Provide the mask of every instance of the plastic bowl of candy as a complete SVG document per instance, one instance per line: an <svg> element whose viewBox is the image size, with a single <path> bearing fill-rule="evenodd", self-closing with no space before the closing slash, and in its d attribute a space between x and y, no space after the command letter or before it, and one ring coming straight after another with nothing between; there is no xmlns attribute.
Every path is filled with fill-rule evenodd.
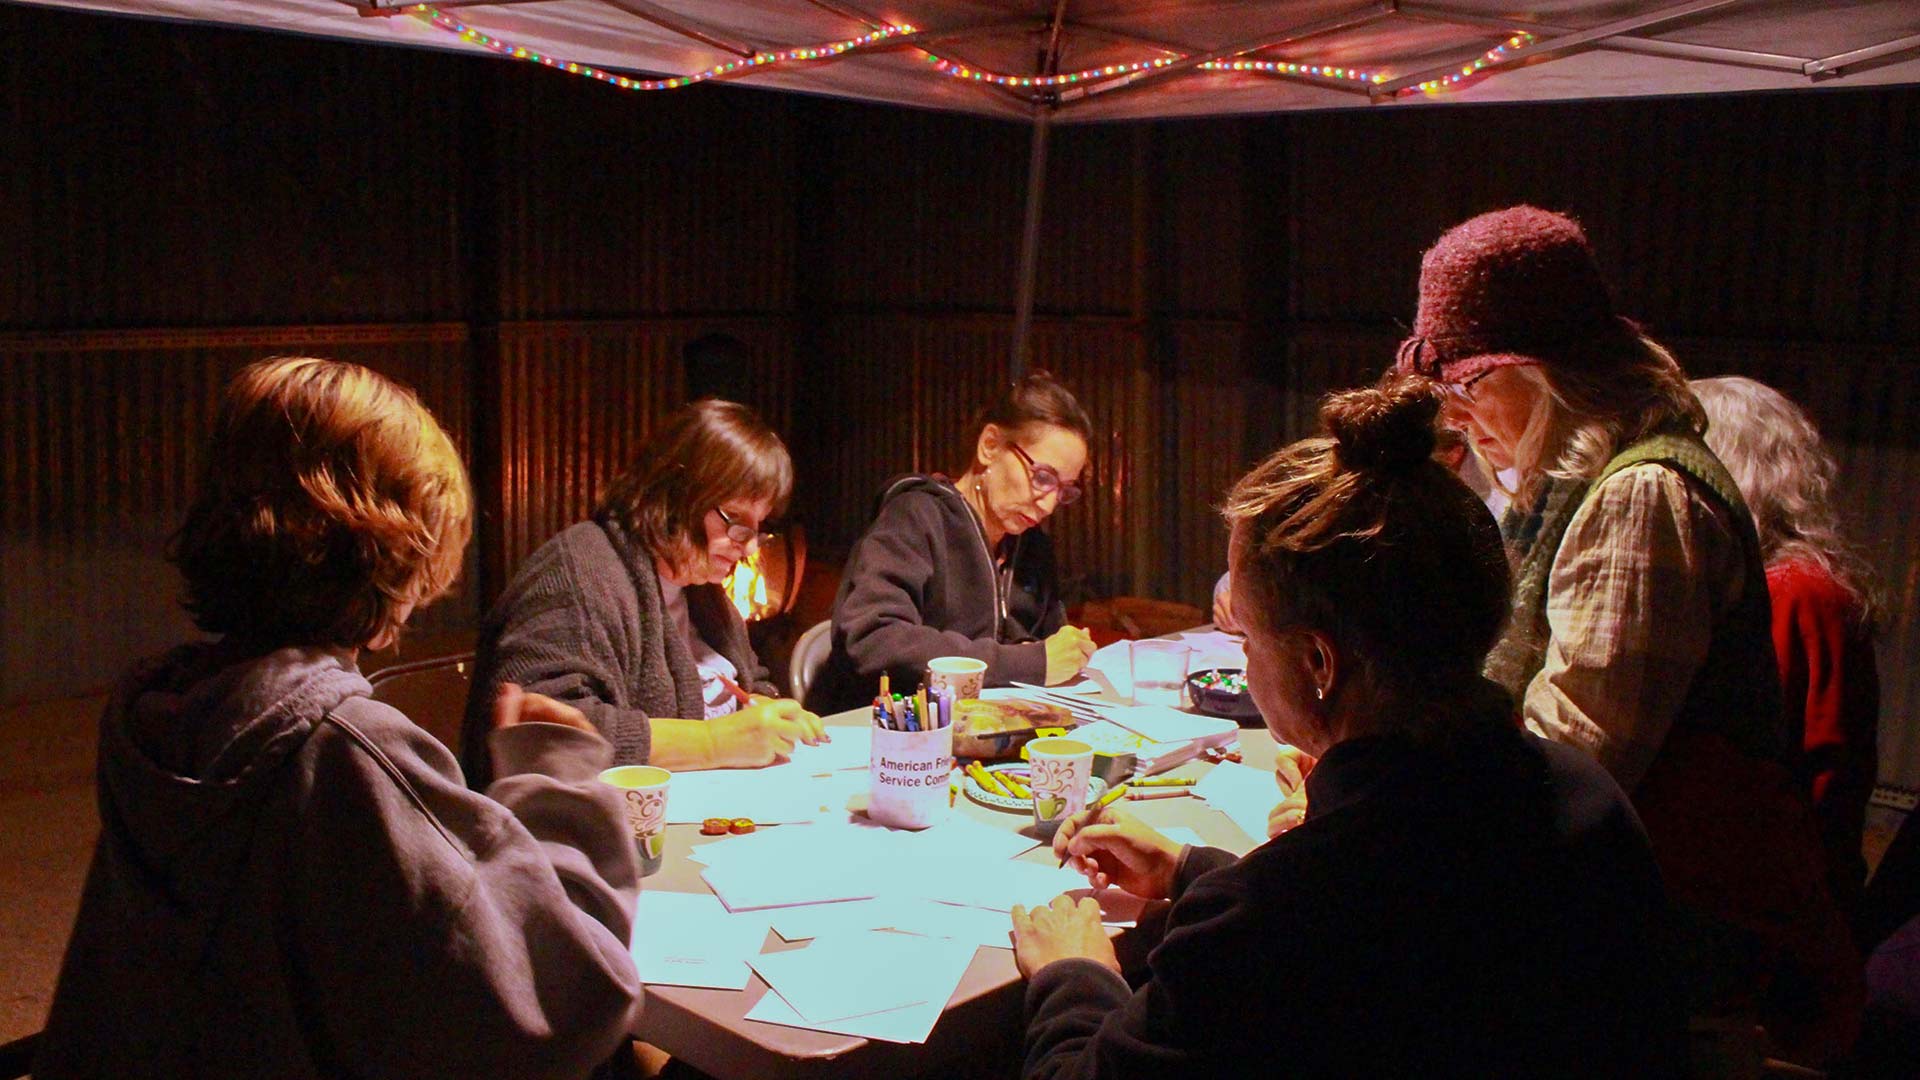
<svg viewBox="0 0 1920 1080"><path fill-rule="evenodd" d="M1248 690L1244 668L1214 668L1191 673L1187 679L1189 698L1195 710L1206 715L1243 721L1261 722L1260 714Z"/></svg>

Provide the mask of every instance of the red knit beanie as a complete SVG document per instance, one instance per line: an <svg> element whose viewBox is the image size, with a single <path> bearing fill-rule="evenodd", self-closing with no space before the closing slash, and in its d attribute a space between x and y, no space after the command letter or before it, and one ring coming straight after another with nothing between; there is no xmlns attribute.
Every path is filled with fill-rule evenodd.
<svg viewBox="0 0 1920 1080"><path fill-rule="evenodd" d="M1396 367L1455 384L1492 368L1518 364L1604 364L1620 350L1585 346L1618 341L1635 333L1632 324L1616 316L1589 241L1579 224L1567 216L1524 205L1482 214L1447 230L1423 258L1414 332L1401 346Z"/></svg>

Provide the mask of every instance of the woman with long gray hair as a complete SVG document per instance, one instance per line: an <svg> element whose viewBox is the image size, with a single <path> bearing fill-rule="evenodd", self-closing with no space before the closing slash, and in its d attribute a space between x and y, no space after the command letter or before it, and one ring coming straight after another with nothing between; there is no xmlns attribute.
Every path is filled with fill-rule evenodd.
<svg viewBox="0 0 1920 1080"><path fill-rule="evenodd" d="M1863 887L1867 873L1862 851L1865 810L1876 780L1879 685L1873 644L1876 608L1873 571L1842 533L1831 495L1838 468L1811 419L1799 406L1765 384L1741 376L1696 380L1691 385L1710 419L1705 439L1736 480L1755 522L1772 605L1772 631L1782 684L1787 739L1795 774L1811 797L1828 862L1829 885L1844 909L1851 910Z"/></svg>

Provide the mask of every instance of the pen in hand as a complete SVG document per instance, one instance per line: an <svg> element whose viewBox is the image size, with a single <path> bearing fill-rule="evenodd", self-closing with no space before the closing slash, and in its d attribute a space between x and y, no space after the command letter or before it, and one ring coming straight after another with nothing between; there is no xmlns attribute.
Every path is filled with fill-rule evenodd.
<svg viewBox="0 0 1920 1080"><path fill-rule="evenodd" d="M1096 820L1103 809L1126 795L1129 784L1121 783L1116 785L1091 806L1076 816L1084 822ZM1064 868L1069 855L1063 852L1058 867Z"/></svg>

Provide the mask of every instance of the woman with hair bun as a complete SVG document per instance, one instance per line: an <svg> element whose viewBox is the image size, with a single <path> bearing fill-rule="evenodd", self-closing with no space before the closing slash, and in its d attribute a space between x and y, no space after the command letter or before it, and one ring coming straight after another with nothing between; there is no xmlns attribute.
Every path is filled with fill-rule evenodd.
<svg viewBox="0 0 1920 1080"><path fill-rule="evenodd" d="M1772 607L1772 631L1782 684L1789 747L1794 773L1810 797L1828 862L1828 883L1845 911L1854 909L1868 872L1862 853L1865 810L1877 776L1878 675L1874 650L1875 606L1873 571L1843 535L1831 499L1838 468L1811 419L1799 406L1765 384L1741 376L1695 380L1691 385L1710 421L1704 438L1737 482L1757 528Z"/></svg>
<svg viewBox="0 0 1920 1080"><path fill-rule="evenodd" d="M1040 527L1055 511L1078 500L1093 426L1074 396L1045 370L1033 370L1020 379L970 425L965 464L952 479L940 473L902 476L890 482L880 498L874 519L848 558L832 616L832 649L809 693L808 705L824 714L871 702L882 674L890 677L892 688L909 693L920 684L928 661L941 656L967 656L986 662L985 686L1062 683L1078 674L1094 651L1090 634L1066 623L1051 538Z"/></svg>
<svg viewBox="0 0 1920 1080"><path fill-rule="evenodd" d="M1507 567L1496 528L1473 491L1432 458L1439 401L1429 383L1418 379L1330 396L1320 409L1327 435L1284 447L1239 481L1227 500L1234 608L1246 633L1250 689L1275 738L1317 756L1305 820L1239 859L1217 849L1184 847L1110 806L1067 821L1053 845L1096 885L1174 901L1138 991L1122 975L1092 899L1012 912L1017 964L1029 979L1026 1077L1675 1075L1683 1058L1682 1015L1661 940L1665 907L1651 852L1622 792L1590 757L1524 732L1512 722L1512 701L1480 671L1507 613ZM1248 1017L1272 1028L1243 1033Z"/></svg>

